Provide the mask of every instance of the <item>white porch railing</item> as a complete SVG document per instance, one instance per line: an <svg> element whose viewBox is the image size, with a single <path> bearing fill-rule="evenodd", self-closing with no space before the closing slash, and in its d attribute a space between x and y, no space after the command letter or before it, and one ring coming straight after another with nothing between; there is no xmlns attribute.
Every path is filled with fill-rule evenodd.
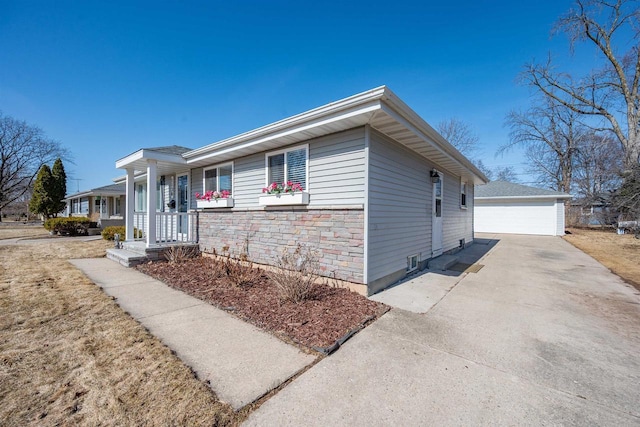
<svg viewBox="0 0 640 427"><path fill-rule="evenodd" d="M198 219L197 212L156 212L156 225L155 242L150 242L156 244L182 242L187 243L197 243L198 239L197 221ZM144 212L136 212L134 215L134 227L138 230L142 230L142 237L138 238L139 234L134 234L134 240L147 240L146 226L147 224L147 214Z"/></svg>

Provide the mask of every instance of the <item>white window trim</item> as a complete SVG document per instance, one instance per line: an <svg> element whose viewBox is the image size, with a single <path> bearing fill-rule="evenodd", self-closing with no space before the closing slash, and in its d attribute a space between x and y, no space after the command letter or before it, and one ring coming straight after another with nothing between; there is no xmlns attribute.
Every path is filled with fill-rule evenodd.
<svg viewBox="0 0 640 427"><path fill-rule="evenodd" d="M269 152L265 153L265 187L269 186L272 182L269 182L269 164L268 160L270 156L272 156L280 154L298 150L305 147L305 160L306 166L305 175L306 185L303 191L305 192L309 192L309 186L310 188L309 179L309 144L302 144L283 149ZM287 169L286 154L285 155L284 169L285 181L288 179L287 173Z"/></svg>
<svg viewBox="0 0 640 427"><path fill-rule="evenodd" d="M460 196L459 200L460 204L460 208L466 210L468 207L468 186L466 181L461 179L460 184ZM465 197L465 202L463 205L462 200L462 196L464 193ZM463 188L464 188L464 192L463 192Z"/></svg>
<svg viewBox="0 0 640 427"><path fill-rule="evenodd" d="M407 273L415 271L419 268L420 259L419 254L414 254L407 257ZM416 266L412 268L411 265L411 260L415 257L416 259Z"/></svg>
<svg viewBox="0 0 640 427"><path fill-rule="evenodd" d="M139 181L134 184L134 197L135 195L134 204L134 211L137 213L142 213L146 212L146 192L148 191L146 182ZM145 188L145 198L141 201L141 194L138 190L140 185ZM143 210L138 210L139 207L142 207ZM142 203L142 206L139 204Z"/></svg>
<svg viewBox="0 0 640 427"><path fill-rule="evenodd" d="M235 190L235 174L234 163L233 161L227 162L214 165L203 168L202 179L203 186L202 187L202 192L205 193L206 191L205 184L206 186L206 180L205 176L207 171L213 169L218 169L225 166L231 165L231 181L232 191L230 197L232 197ZM220 188L219 181L220 176L219 171L216 175L216 180L217 180L216 184L217 188Z"/></svg>

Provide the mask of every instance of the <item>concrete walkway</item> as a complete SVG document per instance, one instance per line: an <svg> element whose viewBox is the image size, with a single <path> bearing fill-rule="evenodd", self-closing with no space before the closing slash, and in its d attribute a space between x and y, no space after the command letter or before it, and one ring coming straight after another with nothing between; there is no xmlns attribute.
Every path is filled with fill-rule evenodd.
<svg viewBox="0 0 640 427"><path fill-rule="evenodd" d="M425 315L394 309L350 340L336 353L315 365L255 411L245 423L249 426L277 425L282 426L485 425L640 425L640 294L591 258L561 239L552 237L495 235L496 244L482 259L483 268L476 273L449 276L451 287ZM414 283L413 289L432 285L426 274L422 283Z"/></svg>
<svg viewBox="0 0 640 427"><path fill-rule="evenodd" d="M426 313L439 302L468 274L476 274L445 270L425 270L416 273L395 285L377 294L373 295L370 299L398 308L416 313ZM482 265L483 260L499 241L488 236L485 238L476 238L474 244L455 254L459 263L471 265L476 264Z"/></svg>
<svg viewBox="0 0 640 427"><path fill-rule="evenodd" d="M70 261L108 294L116 298L118 304L170 348L188 365L195 371L201 380L207 381L220 399L232 405L236 410L252 402L279 385L315 361L315 357L304 353L255 327L182 292L173 289L133 269L126 268L110 260L103 259L79 259Z"/></svg>

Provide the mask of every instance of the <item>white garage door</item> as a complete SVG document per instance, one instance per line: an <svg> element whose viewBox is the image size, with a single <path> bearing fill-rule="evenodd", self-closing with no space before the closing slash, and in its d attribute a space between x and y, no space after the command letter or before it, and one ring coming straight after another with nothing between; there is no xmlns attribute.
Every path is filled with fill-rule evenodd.
<svg viewBox="0 0 640 427"><path fill-rule="evenodd" d="M556 200L528 201L506 201L493 202L476 199L474 210L474 228L476 232L486 232L520 234L556 235L558 228L558 210L556 206Z"/></svg>

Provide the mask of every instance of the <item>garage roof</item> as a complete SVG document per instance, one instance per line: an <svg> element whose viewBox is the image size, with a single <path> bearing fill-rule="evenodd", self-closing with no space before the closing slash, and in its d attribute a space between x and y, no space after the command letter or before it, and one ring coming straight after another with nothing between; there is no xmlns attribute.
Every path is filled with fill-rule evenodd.
<svg viewBox="0 0 640 427"><path fill-rule="evenodd" d="M505 181L492 181L487 184L475 186L474 199L500 199L535 198L569 199L573 197L567 193L544 189L517 184Z"/></svg>

